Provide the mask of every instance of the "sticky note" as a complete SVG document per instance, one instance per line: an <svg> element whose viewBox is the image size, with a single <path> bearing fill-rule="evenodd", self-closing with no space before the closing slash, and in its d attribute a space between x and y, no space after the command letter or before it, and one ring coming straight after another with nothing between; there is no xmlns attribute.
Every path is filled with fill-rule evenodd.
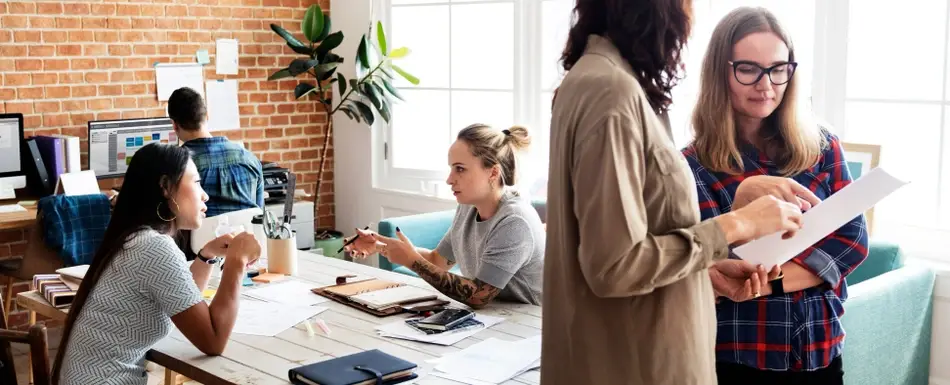
<svg viewBox="0 0 950 385"><path fill-rule="evenodd" d="M205 289L202 293L203 297L206 299L211 299L215 295L216 291L215 289Z"/></svg>
<svg viewBox="0 0 950 385"><path fill-rule="evenodd" d="M281 274L268 273L264 273L252 278L252 281L262 283L269 283L278 281L282 280L286 278L286 276Z"/></svg>
<svg viewBox="0 0 950 385"><path fill-rule="evenodd" d="M254 284L253 280L249 277L245 276L242 283L243 286L253 286Z"/></svg>
<svg viewBox="0 0 950 385"><path fill-rule="evenodd" d="M201 49L203 50L199 50L196 52L197 62L200 64L208 64L210 63L210 59L209 54L207 50Z"/></svg>

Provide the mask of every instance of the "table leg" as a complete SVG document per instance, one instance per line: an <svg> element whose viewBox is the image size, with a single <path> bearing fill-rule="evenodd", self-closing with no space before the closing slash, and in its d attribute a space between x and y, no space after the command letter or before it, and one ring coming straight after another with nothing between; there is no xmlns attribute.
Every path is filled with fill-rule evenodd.
<svg viewBox="0 0 950 385"><path fill-rule="evenodd" d="M164 385L175 385L176 374L171 370L167 368L165 368L165 376Z"/></svg>
<svg viewBox="0 0 950 385"><path fill-rule="evenodd" d="M28 375L28 383L33 385L34 381L32 369L32 355L28 353L27 357ZM29 326L32 327L36 322L36 312L31 310L28 314L29 314Z"/></svg>

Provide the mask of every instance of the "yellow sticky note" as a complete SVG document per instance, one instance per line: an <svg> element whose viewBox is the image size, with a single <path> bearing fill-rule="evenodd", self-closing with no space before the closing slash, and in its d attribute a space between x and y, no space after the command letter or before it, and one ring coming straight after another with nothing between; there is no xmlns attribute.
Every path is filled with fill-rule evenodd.
<svg viewBox="0 0 950 385"><path fill-rule="evenodd" d="M202 293L203 297L206 299L211 299L215 295L216 291L215 289L205 289Z"/></svg>

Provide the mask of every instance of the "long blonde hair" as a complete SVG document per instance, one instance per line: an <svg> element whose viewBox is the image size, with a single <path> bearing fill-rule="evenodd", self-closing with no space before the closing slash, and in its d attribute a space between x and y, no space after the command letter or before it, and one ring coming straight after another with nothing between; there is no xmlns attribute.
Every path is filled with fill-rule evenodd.
<svg viewBox="0 0 950 385"><path fill-rule="evenodd" d="M735 113L730 101L729 78L733 74L729 65L735 44L748 35L758 32L773 32L788 46L790 62L795 60L794 47L789 36L773 14L764 8L741 7L732 11L719 22L713 33L702 64L701 83L698 100L692 115L692 125L694 133L693 149L704 167L713 171L738 174L743 172L744 167L739 149ZM793 76L787 85L783 99L778 108L765 120L763 136L771 155L785 177L807 170L815 165L826 143L819 127L799 106L799 96L798 77Z"/></svg>

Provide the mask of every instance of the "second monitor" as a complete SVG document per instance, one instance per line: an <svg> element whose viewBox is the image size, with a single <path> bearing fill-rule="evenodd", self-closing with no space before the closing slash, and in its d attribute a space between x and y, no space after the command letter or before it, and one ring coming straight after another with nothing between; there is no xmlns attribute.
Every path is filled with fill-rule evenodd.
<svg viewBox="0 0 950 385"><path fill-rule="evenodd" d="M178 140L172 125L172 121L168 118L144 118L122 120L88 121L89 159L89 165L88 169L93 170L98 178L107 178L120 177L124 175L135 152L143 146L153 142L177 144Z"/></svg>

